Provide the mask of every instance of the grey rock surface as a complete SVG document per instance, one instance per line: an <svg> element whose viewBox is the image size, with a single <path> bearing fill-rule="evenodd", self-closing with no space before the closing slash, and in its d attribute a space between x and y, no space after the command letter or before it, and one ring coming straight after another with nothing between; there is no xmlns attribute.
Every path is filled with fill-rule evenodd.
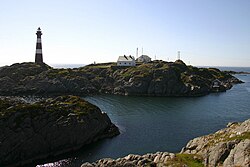
<svg viewBox="0 0 250 167"><path fill-rule="evenodd" d="M106 167L110 166L115 167L135 167L142 166L140 167L147 166L153 167L160 166L164 166L164 163L168 162L174 159L176 154L164 152L158 152L153 154L138 155L130 154L125 157L116 159L116 160L108 158L102 159L97 161L93 163L88 163L88 162L81 165L81 167Z"/></svg>
<svg viewBox="0 0 250 167"><path fill-rule="evenodd" d="M235 166L250 167L250 143L249 145L250 139L250 118L242 123L229 123L225 129L220 130L213 134L196 138L188 142L188 144L182 149L181 153L196 154L200 155L204 158L204 162L207 166L211 167L216 166Z"/></svg>

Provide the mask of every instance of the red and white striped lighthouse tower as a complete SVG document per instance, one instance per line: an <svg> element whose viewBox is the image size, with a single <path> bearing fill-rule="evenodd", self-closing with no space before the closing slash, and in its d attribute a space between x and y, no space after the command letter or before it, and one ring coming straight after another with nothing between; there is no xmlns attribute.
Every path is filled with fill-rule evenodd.
<svg viewBox="0 0 250 167"><path fill-rule="evenodd" d="M36 32L37 37L36 50L35 59L35 63L43 63L42 47L41 37L42 33L40 27L37 29L37 34Z"/></svg>

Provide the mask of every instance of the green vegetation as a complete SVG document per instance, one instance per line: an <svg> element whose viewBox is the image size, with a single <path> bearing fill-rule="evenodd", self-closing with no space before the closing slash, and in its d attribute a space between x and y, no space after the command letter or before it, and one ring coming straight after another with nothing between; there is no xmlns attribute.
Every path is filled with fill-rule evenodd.
<svg viewBox="0 0 250 167"><path fill-rule="evenodd" d="M110 65L98 65L94 66L89 66L89 68L110 68L112 66Z"/></svg>
<svg viewBox="0 0 250 167"><path fill-rule="evenodd" d="M82 68L87 68L85 67L90 68L105 68L103 69L110 68L112 66L116 66L116 63L115 62L111 62L109 63L105 63L91 64L84 67Z"/></svg>
<svg viewBox="0 0 250 167"><path fill-rule="evenodd" d="M187 73L181 73L181 79L184 83L188 83L192 81L190 77Z"/></svg>
<svg viewBox="0 0 250 167"><path fill-rule="evenodd" d="M0 99L0 119L8 119L12 117L10 116L14 116L14 122L13 126L16 128L20 127L20 124L26 119L34 119L40 115L46 115L49 117L50 114L55 114L59 116L66 116L66 118L69 114L73 114L76 115L79 119L79 117L88 115L88 113L98 110L99 109L95 106L84 100L79 97L73 96L60 96L54 99L52 98L31 104L24 103L22 102L17 102L16 100L15 104L11 101L7 99Z"/></svg>
<svg viewBox="0 0 250 167"><path fill-rule="evenodd" d="M42 103L44 102L39 102L41 103L46 106L46 111L51 112L55 112L55 111L63 113L61 114L63 115L68 115L69 113L73 113L79 116L81 115L85 115L92 111L97 110L97 107L84 100L79 97L75 96L61 96L54 99L50 99L46 100L44 104Z"/></svg>
<svg viewBox="0 0 250 167"><path fill-rule="evenodd" d="M69 75L69 70L67 69L52 69L48 71L47 76L50 78L63 77Z"/></svg>
<svg viewBox="0 0 250 167"><path fill-rule="evenodd" d="M141 78L150 76L152 73L152 64L141 64L141 65L133 67L129 67L123 71L124 72L120 74L124 77L128 77L135 76L138 78Z"/></svg>
<svg viewBox="0 0 250 167"><path fill-rule="evenodd" d="M23 79L28 76L32 76L37 75L41 73L50 69L51 69L51 67L45 64L37 65L39 64L28 62L30 63L16 63L10 66L3 67L0 76L1 77L2 77L6 76L16 81L22 80Z"/></svg>
<svg viewBox="0 0 250 167"><path fill-rule="evenodd" d="M176 154L176 157L165 164L167 166L171 165L173 167L178 167L186 165L189 167L204 167L204 165L202 163L202 158L200 156L192 154Z"/></svg>
<svg viewBox="0 0 250 167"><path fill-rule="evenodd" d="M241 140L250 139L250 132L245 132L241 134L230 138L228 140L230 141L235 140L238 139L236 140Z"/></svg>
<svg viewBox="0 0 250 167"><path fill-rule="evenodd" d="M16 114L14 117L14 122L15 124L13 126L15 125L15 127L19 127L20 124L27 118L34 118L38 115L37 112L42 111L44 111L44 107L41 104L37 103L31 104L27 104L19 102L13 102L15 103L14 105L12 101L6 100L1 100L0 99L1 105L1 112L0 119L7 119L11 117L12 115ZM6 106L2 105L3 103L3 101L6 103L10 103Z"/></svg>
<svg viewBox="0 0 250 167"><path fill-rule="evenodd" d="M214 145L220 142L226 142L236 140L241 140L250 139L250 132L245 132L239 135L235 135L231 137L230 138L231 134L229 133L217 133L209 135L208 138L209 139L208 142L205 147L209 147Z"/></svg>

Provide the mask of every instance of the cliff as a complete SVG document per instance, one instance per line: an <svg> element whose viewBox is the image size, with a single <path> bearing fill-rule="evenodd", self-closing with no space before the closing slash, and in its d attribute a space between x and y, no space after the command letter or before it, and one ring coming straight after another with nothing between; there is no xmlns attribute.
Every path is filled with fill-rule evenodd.
<svg viewBox="0 0 250 167"><path fill-rule="evenodd" d="M147 64L142 64L135 67L118 67L111 63L90 65L84 67L71 69L54 69L44 64L27 63L15 64L1 68L0 71L0 95L40 95L63 94L86 95L102 93L108 94L131 95L156 96L199 96L207 94L214 91L212 84L215 79L218 79L222 82L216 90L217 92L224 91L231 88L233 83L242 83L238 79L227 73L214 68L197 68L192 66L188 66L180 60L174 62L154 61Z"/></svg>
<svg viewBox="0 0 250 167"><path fill-rule="evenodd" d="M125 157L116 159L105 158L97 161L93 163L85 163L80 166L83 167L98 167L96 166L107 167L111 166L114 167L149 167L147 166L158 167L168 166L175 167L200 167L204 166L213 167L217 166L230 167L250 167L250 119L240 123L229 123L227 128L220 130L213 134L208 135L196 138L188 142L188 144L183 148L181 152L176 154L172 153L164 152L151 153L143 155L135 155L131 154Z"/></svg>
<svg viewBox="0 0 250 167"><path fill-rule="evenodd" d="M88 144L102 138L109 137L119 134L118 128L112 123L106 113L102 113L99 108L76 96L60 96L53 99L52 98L33 103L28 103L18 98L0 98L0 166L17 166L27 164L38 159L44 159L50 156L56 156L60 154L76 150L87 144Z"/></svg>

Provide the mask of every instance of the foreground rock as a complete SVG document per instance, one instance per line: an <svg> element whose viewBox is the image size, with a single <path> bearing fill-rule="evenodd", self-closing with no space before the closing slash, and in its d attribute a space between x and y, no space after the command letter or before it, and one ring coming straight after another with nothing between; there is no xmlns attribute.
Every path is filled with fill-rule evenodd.
<svg viewBox="0 0 250 167"><path fill-rule="evenodd" d="M186 154L176 154L165 152L158 152L153 154L137 155L131 154L125 157L116 159L116 160L108 158L102 159L97 161L93 163L85 163L80 166L82 167L154 167L173 166L180 167L191 166L189 167L196 166L202 166L202 158L196 155Z"/></svg>
<svg viewBox="0 0 250 167"><path fill-rule="evenodd" d="M0 68L0 95L40 95L63 94L86 95L102 93L109 94L129 95L150 96L201 96L213 92L221 92L231 88L233 84L242 82L227 72L223 72L214 68L199 68L188 66L180 60L174 62L154 61L147 64L142 64L135 67L119 67L112 63L88 65L84 67L72 69L54 69L44 64L26 63L16 64ZM219 81L219 85L213 85L217 78Z"/></svg>
<svg viewBox="0 0 250 167"><path fill-rule="evenodd" d="M229 123L227 128L220 130L213 134L196 138L188 142L187 146L182 149L182 153L195 154L201 155L204 159L204 163L208 166L219 166L219 165L227 167L234 166L246 166L246 167L250 166L250 119L242 123Z"/></svg>
<svg viewBox="0 0 250 167"><path fill-rule="evenodd" d="M37 159L43 159L49 156L54 156L81 148L83 146L102 138L109 137L119 134L118 128L112 124L106 113L101 112L99 108L75 96L63 96L52 99L52 98L31 104L27 104L26 102L14 99L6 98L0 98L0 166L5 166L10 165L15 166L27 164Z"/></svg>
<svg viewBox="0 0 250 167"><path fill-rule="evenodd" d="M142 166L149 167L147 166L156 167L168 166L189 167L200 167L204 166L213 167L217 166L232 167L250 167L250 119L242 123L232 123L228 124L228 128L220 130L213 134L196 138L188 142L187 146L183 148L181 152L176 154L172 153L164 152L159 152L152 154L139 155L135 155L131 154L125 157L116 159L116 160L108 158L102 159L97 161L93 163L85 163L80 166L83 167L110 167L108 166L117 167L133 167Z"/></svg>

